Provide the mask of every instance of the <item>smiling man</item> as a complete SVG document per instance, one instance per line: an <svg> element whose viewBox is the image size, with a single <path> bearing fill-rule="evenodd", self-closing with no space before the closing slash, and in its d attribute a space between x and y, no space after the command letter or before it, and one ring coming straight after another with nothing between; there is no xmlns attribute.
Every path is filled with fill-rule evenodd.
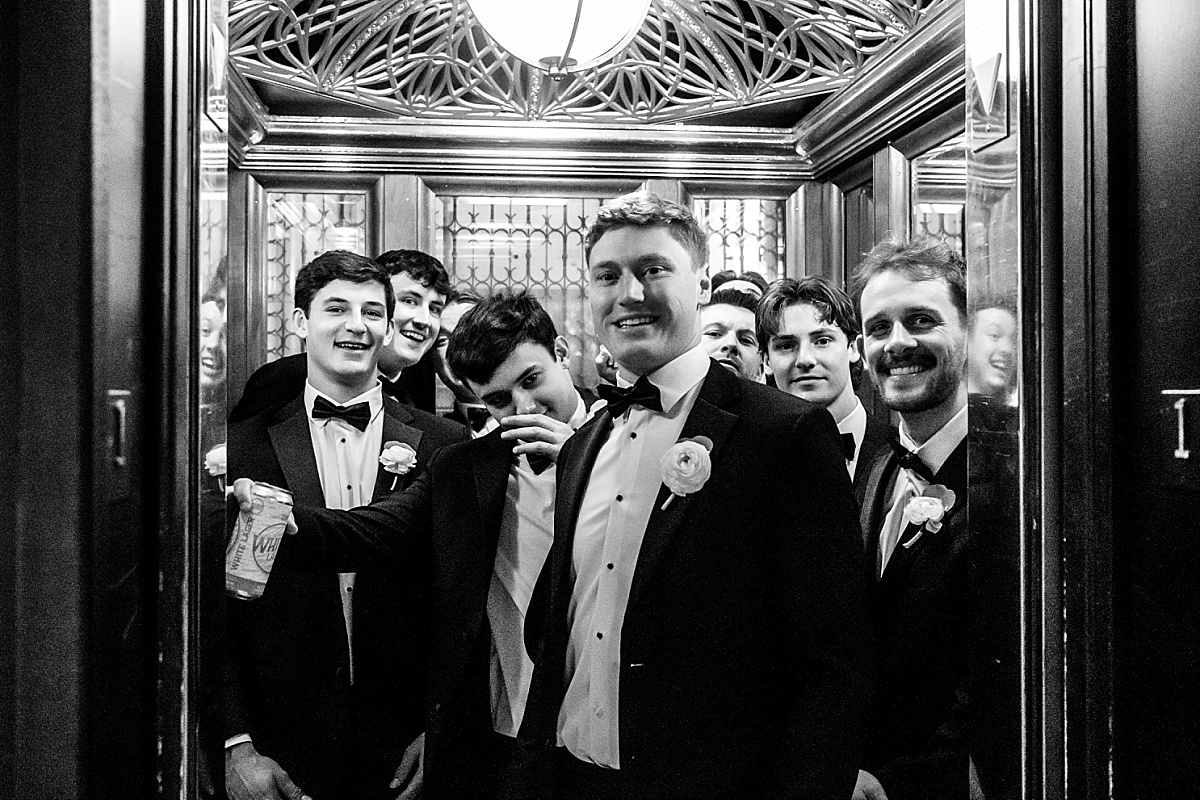
<svg viewBox="0 0 1200 800"><path fill-rule="evenodd" d="M485 436L444 449L411 488L347 513L299 507L294 511L299 534L284 541L280 554L306 564L336 564L345 570L383 562L412 564L432 578L428 616L435 621L429 665L428 719L425 740L425 798L494 798L523 717L533 666L523 643L526 610L551 542L556 473L554 461L562 444L586 418L586 407L564 364L568 346L541 305L530 295L501 293L478 302L463 315L446 354L450 366L486 404L502 427ZM250 500L245 482L238 482L239 499Z"/></svg>
<svg viewBox="0 0 1200 800"><path fill-rule="evenodd" d="M265 593L257 601L228 600L225 674L222 679L227 794L235 800L297 796L295 787L323 800L383 797L405 751L422 732L428 626L422 614L428 575L414 567L340 572L328 563L303 564L284 553L276 561ZM292 401L271 407L229 427L229 473L291 490L296 507L351 508L405 487L443 444L467 439L466 429L430 415L435 426L415 427L411 410L383 394L378 374L379 357L393 340L394 285L376 263L360 255L335 250L317 257L297 275L293 321L306 344L304 389ZM379 455L386 445L401 443L415 450L417 468L402 476L390 475L380 466Z"/></svg>
<svg viewBox="0 0 1200 800"><path fill-rule="evenodd" d="M834 423L826 411L762 385L739 379L709 358L701 344L700 306L708 300L706 236L688 209L643 191L604 205L585 239L589 297L596 332L633 387L599 387L608 404L566 442L559 457L554 542L535 604L544 608L535 668L509 797L608 798L847 797L853 787L864 703L866 638L856 510ZM679 469L706 463L689 487L674 482ZM805 503L771 502L800 495Z"/></svg>
<svg viewBox="0 0 1200 800"><path fill-rule="evenodd" d="M887 442L889 425L868 415L854 390L853 369L860 362L858 317L851 299L844 291L823 277L807 276L798 280L785 278L770 284L757 309L757 335L777 388L826 408L831 413L841 433L847 466L851 478L856 477L859 463L867 463Z"/></svg>
<svg viewBox="0 0 1200 800"><path fill-rule="evenodd" d="M969 314L968 389L969 394L984 396L1005 405L1015 404L1014 394L1016 382L1016 306L1011 300L1000 298L984 298L973 303Z"/></svg>
<svg viewBox="0 0 1200 800"><path fill-rule="evenodd" d="M712 359L740 377L757 382L762 374L762 359L755 327L755 309L757 302L754 296L736 289L726 289L714 293L709 301L701 310L700 316L703 348Z"/></svg>
<svg viewBox="0 0 1200 800"><path fill-rule="evenodd" d="M872 619L879 657L879 684L872 708L865 758L854 794L855 800L957 800L970 796L967 740L968 570L966 327L966 289L963 260L945 244L931 239L881 242L868 254L852 282L861 313L865 360L872 379L887 406L900 414L899 438L894 447L883 450L869 467L862 513L872 597Z"/></svg>

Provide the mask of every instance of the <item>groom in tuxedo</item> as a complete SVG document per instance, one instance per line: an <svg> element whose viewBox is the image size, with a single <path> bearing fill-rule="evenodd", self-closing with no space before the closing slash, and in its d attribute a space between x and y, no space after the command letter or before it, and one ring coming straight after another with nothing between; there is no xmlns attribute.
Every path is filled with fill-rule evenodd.
<svg viewBox="0 0 1200 800"><path fill-rule="evenodd" d="M862 513L871 596L871 621L879 658L879 683L871 709L866 751L853 797L857 800L958 800L975 795L968 783L973 772L968 757L968 532L967 475L966 288L963 261L951 248L933 239L882 242L870 252L854 277L853 288L861 312L864 355L869 373L884 402L901 417L897 439L869 464Z"/></svg>
<svg viewBox="0 0 1200 800"><path fill-rule="evenodd" d="M687 208L640 191L602 207L585 240L589 296L596 332L634 386L608 392L608 404L566 442L559 457L554 541L535 603L545 603L534 676L508 790L511 797L608 798L848 798L854 785L867 689L865 610L857 513L836 427L827 411L765 386L742 380L708 358L702 346L698 308L707 300L706 237Z"/></svg>
<svg viewBox="0 0 1200 800"><path fill-rule="evenodd" d="M261 599L227 601L224 674L213 683L222 693L227 795L234 799L299 797L300 791L320 800L361 800L396 796L388 789L405 749L421 734L429 627L421 612L429 592L427 572L401 566L340 572L328 563L304 564L284 548L280 551ZM467 439L468 429L429 414L421 424L409 410L383 394L377 369L380 352L392 341L395 297L388 274L369 258L343 251L331 251L314 258L296 277L294 321L306 344L306 381L292 401L270 407L229 428L229 473L272 484L292 491L295 507L351 508L404 488L443 445ZM391 473L381 465L380 451L410 448L416 463Z"/></svg>

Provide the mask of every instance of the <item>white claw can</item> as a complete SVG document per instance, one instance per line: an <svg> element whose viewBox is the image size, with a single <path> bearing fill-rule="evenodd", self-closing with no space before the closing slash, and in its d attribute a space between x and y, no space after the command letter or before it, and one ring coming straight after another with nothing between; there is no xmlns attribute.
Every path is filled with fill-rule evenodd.
<svg viewBox="0 0 1200 800"><path fill-rule="evenodd" d="M263 482L255 482L252 491L253 496L251 510L239 512L227 549L226 558L226 590L228 595L245 600L254 600L260 597L263 593L293 506L292 494L288 491Z"/></svg>

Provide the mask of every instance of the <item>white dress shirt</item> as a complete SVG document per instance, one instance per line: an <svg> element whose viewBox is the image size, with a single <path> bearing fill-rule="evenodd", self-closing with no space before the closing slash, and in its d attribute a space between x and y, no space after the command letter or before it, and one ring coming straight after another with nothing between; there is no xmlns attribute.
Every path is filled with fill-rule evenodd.
<svg viewBox="0 0 1200 800"><path fill-rule="evenodd" d="M558 741L579 759L614 769L620 766L618 735L619 687L622 625L642 540L662 483L659 463L668 449L677 442L709 368L710 360L700 345L646 376L660 391L663 412L653 412L635 405L617 420L597 456L581 505L572 550L573 592L570 609L570 633L566 662L567 689L558 720Z"/></svg>
<svg viewBox="0 0 1200 800"><path fill-rule="evenodd" d="M856 396L855 407L842 419L836 423L840 434L853 434L855 446L854 457L847 461L847 468L852 481L855 476L867 424L867 414L860 400Z"/></svg>
<svg viewBox="0 0 1200 800"><path fill-rule="evenodd" d="M903 530L903 510L911 498L921 495L930 483L910 469L902 468L897 471L894 481L891 507L881 529L878 558L879 576L883 573ZM963 408L922 445L917 445L909 435L903 422L899 425L899 441L906 447L916 453L935 475L966 436L968 431L967 407L964 403Z"/></svg>
<svg viewBox="0 0 1200 800"><path fill-rule="evenodd" d="M377 382L370 390L340 405L306 382L304 401L317 469L327 509L348 509L370 504L379 468L378 457L382 449L383 421L383 397L381 384ZM348 406L361 402L369 403L371 417L367 428L361 432L344 420L333 418L314 420L312 414L315 401L319 395L338 405ZM339 573L339 582L348 643L352 643L354 573ZM354 675L353 649L351 644L349 655L351 683Z"/></svg>
<svg viewBox="0 0 1200 800"><path fill-rule="evenodd" d="M556 482L556 468L553 464L538 475L531 469L525 456L519 456L509 470L506 498L487 604L487 614L492 634L490 681L493 726L495 731L505 736L516 737L523 718L534 665L525 648L523 635L525 618L532 593L553 541L553 517ZM577 429L587 419L587 408L580 397L576 410L569 422L572 429Z"/></svg>

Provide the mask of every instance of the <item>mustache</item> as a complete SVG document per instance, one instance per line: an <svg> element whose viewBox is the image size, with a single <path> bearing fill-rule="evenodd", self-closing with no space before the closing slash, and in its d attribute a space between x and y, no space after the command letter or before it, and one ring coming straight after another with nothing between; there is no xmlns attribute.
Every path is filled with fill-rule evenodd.
<svg viewBox="0 0 1200 800"><path fill-rule="evenodd" d="M913 351L901 357L896 357L886 354L881 357L878 363L878 369L885 370L913 366L932 367L937 365L938 359L936 355L927 351Z"/></svg>

